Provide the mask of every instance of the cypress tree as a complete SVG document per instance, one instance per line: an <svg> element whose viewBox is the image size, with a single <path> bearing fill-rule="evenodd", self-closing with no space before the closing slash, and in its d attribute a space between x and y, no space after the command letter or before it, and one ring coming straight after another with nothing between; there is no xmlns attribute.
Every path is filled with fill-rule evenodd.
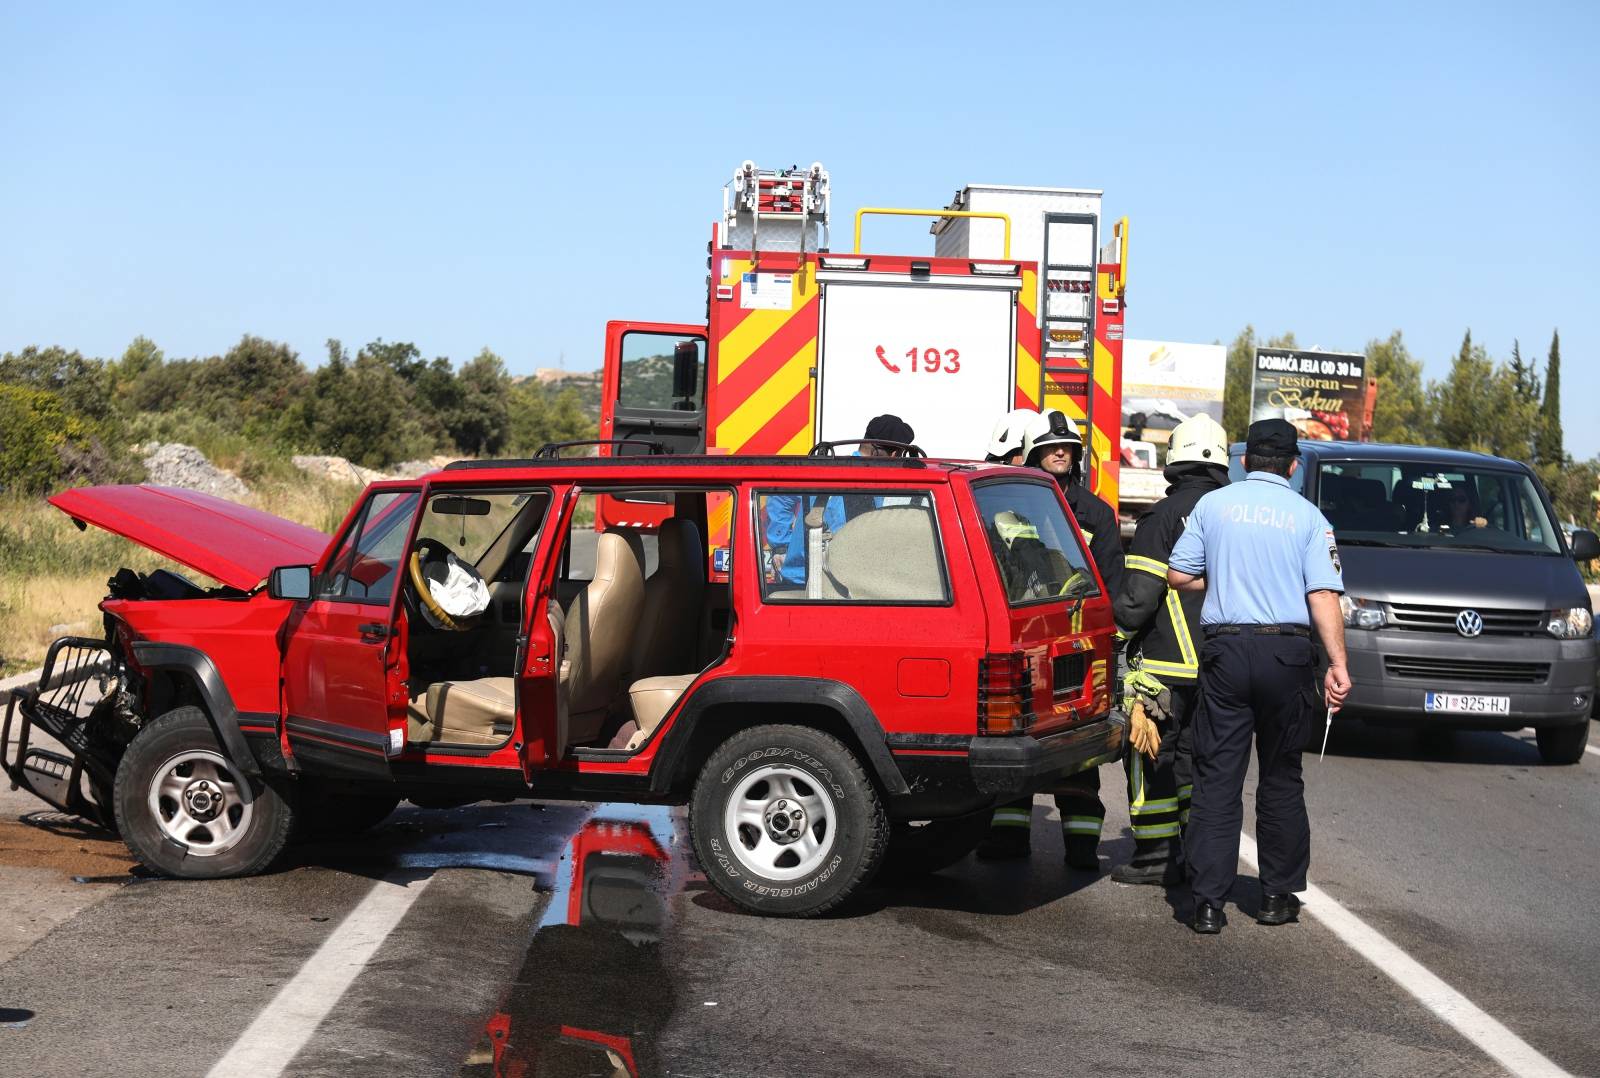
<svg viewBox="0 0 1600 1078"><path fill-rule="evenodd" d="M1560 465L1565 462L1564 441L1561 418L1559 331L1554 331L1547 362L1537 444L1537 455L1540 462Z"/></svg>

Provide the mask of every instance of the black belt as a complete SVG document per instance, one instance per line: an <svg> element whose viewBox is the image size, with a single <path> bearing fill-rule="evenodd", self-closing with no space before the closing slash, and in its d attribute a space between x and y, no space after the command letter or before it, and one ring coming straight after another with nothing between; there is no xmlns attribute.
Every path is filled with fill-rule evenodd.
<svg viewBox="0 0 1600 1078"><path fill-rule="evenodd" d="M1309 626L1296 623L1285 623L1281 624L1224 624L1203 626L1204 635L1228 634L1283 635L1309 638L1312 634Z"/></svg>

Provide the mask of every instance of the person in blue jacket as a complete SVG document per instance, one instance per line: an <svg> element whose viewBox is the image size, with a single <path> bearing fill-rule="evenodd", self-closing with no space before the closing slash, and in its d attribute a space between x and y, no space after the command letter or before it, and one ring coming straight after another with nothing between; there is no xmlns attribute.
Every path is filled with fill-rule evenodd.
<svg viewBox="0 0 1600 1078"><path fill-rule="evenodd" d="M820 503L823 508L822 525L828 532L837 531L850 518L877 505L880 499L864 496L857 505L855 496L837 496L774 494L765 499L767 518L765 541L772 552L772 562L778 581L803 588L807 578L805 517ZM912 444L914 429L897 415L885 414L873 418L867 425L864 440ZM891 447L868 444L857 455L896 456L900 451Z"/></svg>

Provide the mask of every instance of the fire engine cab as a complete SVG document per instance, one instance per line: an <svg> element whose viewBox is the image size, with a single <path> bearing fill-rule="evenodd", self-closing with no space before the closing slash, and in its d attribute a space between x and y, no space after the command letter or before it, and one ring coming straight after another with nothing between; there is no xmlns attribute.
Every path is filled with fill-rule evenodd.
<svg viewBox="0 0 1600 1078"><path fill-rule="evenodd" d="M870 417L889 411L908 421L929 456L960 459L981 457L995 418L1014 408L1059 409L1082 425L1092 446L1088 481L1115 508L1119 465L1121 366L1128 225L1124 217L1103 236L1100 190L968 184L945 208L866 207L856 211L849 253L832 250L830 174L818 162L805 169L764 170L745 160L723 189L723 212L708 246L706 320L698 325L614 320L607 327L600 438L640 438L679 452L719 454L804 454L817 442L860 439ZM930 217L933 254L877 254L861 242L867 218L886 215ZM662 509L609 501L598 523L650 527ZM707 536L713 551L727 543L726 505Z"/></svg>

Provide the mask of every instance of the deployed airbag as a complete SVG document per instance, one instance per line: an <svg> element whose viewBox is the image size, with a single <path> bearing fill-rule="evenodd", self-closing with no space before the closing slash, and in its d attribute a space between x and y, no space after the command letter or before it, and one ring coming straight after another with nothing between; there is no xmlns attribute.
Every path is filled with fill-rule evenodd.
<svg viewBox="0 0 1600 1078"><path fill-rule="evenodd" d="M453 554L447 554L444 559L430 560L423 568L423 576L427 581L430 593L435 603L453 618L468 618L477 616L486 610L490 602L489 590L482 578L472 567L462 562Z"/></svg>

